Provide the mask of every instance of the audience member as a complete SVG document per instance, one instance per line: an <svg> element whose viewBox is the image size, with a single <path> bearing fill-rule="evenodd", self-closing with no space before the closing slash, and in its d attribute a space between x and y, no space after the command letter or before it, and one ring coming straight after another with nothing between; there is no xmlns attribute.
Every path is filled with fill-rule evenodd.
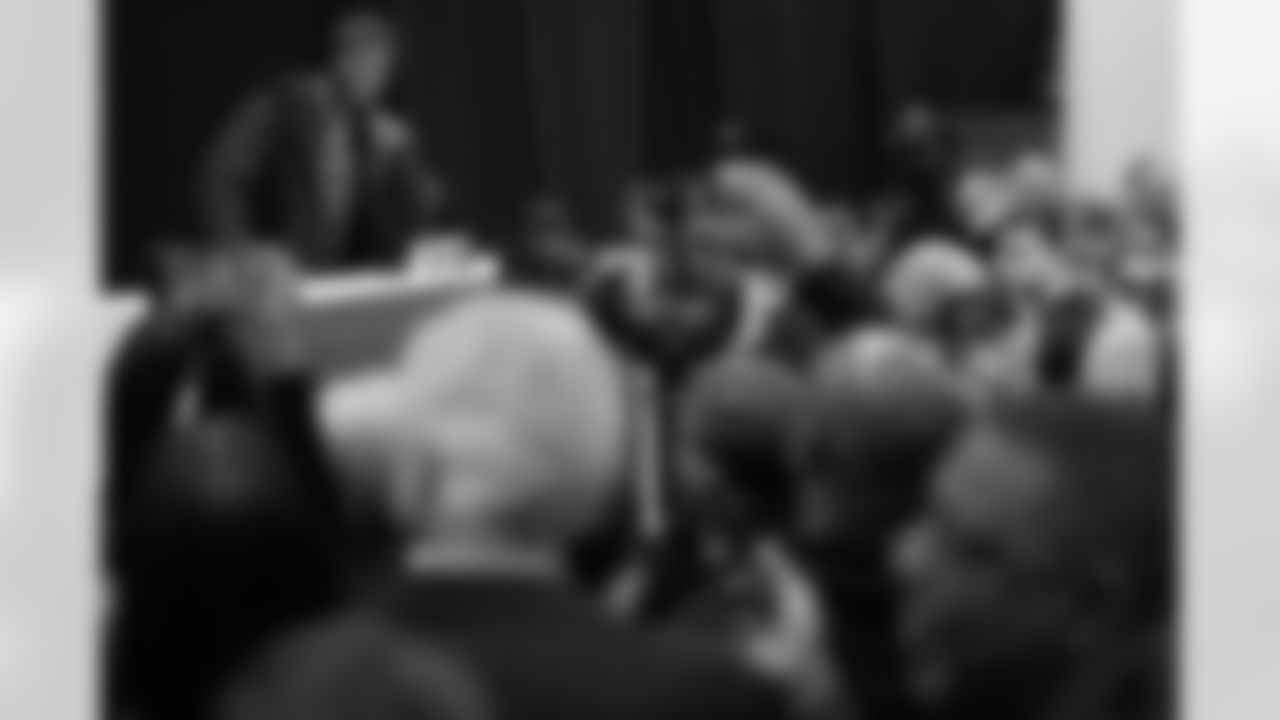
<svg viewBox="0 0 1280 720"><path fill-rule="evenodd" d="M110 693L113 710L125 718L208 718L214 701L234 672L277 635L333 609L339 600L340 567L334 527L310 509L305 484L268 433L244 420L201 420L160 440L129 501L120 511L115 583L121 609L113 635L117 679Z"/></svg>
<svg viewBox="0 0 1280 720"><path fill-rule="evenodd" d="M966 431L935 477L928 509L901 539L896 562L905 595L902 636L910 656L914 687L945 717L1049 718L1085 693L1089 708L1069 717L1166 717L1168 698L1159 667L1167 658L1158 655L1168 631L1173 599L1172 521L1173 467L1172 423L1149 407L1081 400L1035 400L994 409ZM1076 690L1077 680L1090 689Z"/></svg>
<svg viewBox="0 0 1280 720"><path fill-rule="evenodd" d="M1019 198L1009 179L996 172L986 168L970 167L957 179L951 200L955 207L959 231L972 247L980 250L985 248L996 233L1017 214Z"/></svg>
<svg viewBox="0 0 1280 720"><path fill-rule="evenodd" d="M297 633L257 661L252 671L262 678L259 682L242 684L220 701L220 717L231 720L491 720L495 718L484 689L458 660L443 650L412 641L372 617L353 617L348 622Z"/></svg>
<svg viewBox="0 0 1280 720"><path fill-rule="evenodd" d="M110 691L113 710L160 718L179 711L201 718L226 673L279 630L337 602L343 572L349 559L338 488L331 475L317 429L288 269L274 258L256 253L210 253L199 257L180 284L158 298L161 307L134 333L117 360L109 385L110 459L106 507L108 578L116 609L110 641L121 666Z"/></svg>
<svg viewBox="0 0 1280 720"><path fill-rule="evenodd" d="M805 436L804 459L809 502L805 518L806 530L818 535L870 542L869 548L877 548L915 508L912 486L920 484L931 461L964 417L966 397L962 383L934 345L919 337L893 329L871 329L852 333L828 351L814 369L817 403Z"/></svg>
<svg viewBox="0 0 1280 720"><path fill-rule="evenodd" d="M901 662L895 635L897 600L885 560L894 535L920 510L928 473L966 417L962 388L935 348L918 337L885 328L856 332L834 346L816 367L816 403L799 451L803 504L800 522L806 564L814 575L829 613L830 641L840 666L840 677L870 718L911 718L908 690L901 681Z"/></svg>
<svg viewBox="0 0 1280 720"><path fill-rule="evenodd" d="M764 227L788 265L803 267L830 254L832 248L818 208L796 178L790 175L780 166L766 157L745 154L731 156L723 160L713 170L712 182L718 193L727 198L734 206Z"/></svg>
<svg viewBox="0 0 1280 720"><path fill-rule="evenodd" d="M404 581L371 607L377 616L418 645L451 653L477 678L497 716L509 718L723 718L780 717L781 695L726 654L623 625L563 585L562 557L571 541L587 529L619 488L625 431L625 399L619 367L587 317L569 305L546 298L501 293L467 301L434 318L414 337L397 368L385 380L394 387L389 462L394 504L412 539L404 555ZM336 646L317 648L311 655L342 651Z"/></svg>
<svg viewBox="0 0 1280 720"><path fill-rule="evenodd" d="M906 108L897 119L888 145L890 205L892 209L891 232L898 247L922 234L948 233L957 230L957 219L951 195L951 188L960 169L959 142L952 127L927 106L918 104Z"/></svg>
<svg viewBox="0 0 1280 720"><path fill-rule="evenodd" d="M648 559L642 608L645 616L666 619L694 597L751 562L755 544L782 541L789 530L794 502L787 438L807 399L801 380L788 371L751 354L737 354L715 361L698 372L691 380L681 399L672 451L676 454L676 505L684 515L676 519L687 534L680 544L666 549L662 556Z"/></svg>
<svg viewBox="0 0 1280 720"><path fill-rule="evenodd" d="M882 288L883 301L893 321L903 327L929 334L936 333L948 307L965 298L985 291L990 283L989 271L978 259L963 248L946 240L923 240L902 253L892 267L888 269Z"/></svg>
<svg viewBox="0 0 1280 720"><path fill-rule="evenodd" d="M711 364L697 376L686 394L682 430L685 451L693 458L692 476L700 476L702 545L707 572L701 589L677 615L680 626L712 633L743 648L744 655L790 690L800 717L841 717L851 699L842 696L828 643L826 609L795 548L800 483L794 473L797 433L813 399L802 376L778 364L750 355L739 355Z"/></svg>
<svg viewBox="0 0 1280 720"><path fill-rule="evenodd" d="M568 210L562 203L549 197L540 199L532 204L527 215L524 243L520 250L525 257L519 258L517 264L525 266L521 268L533 284L550 289L573 290L582 282L589 263L589 252L584 240L578 236Z"/></svg>

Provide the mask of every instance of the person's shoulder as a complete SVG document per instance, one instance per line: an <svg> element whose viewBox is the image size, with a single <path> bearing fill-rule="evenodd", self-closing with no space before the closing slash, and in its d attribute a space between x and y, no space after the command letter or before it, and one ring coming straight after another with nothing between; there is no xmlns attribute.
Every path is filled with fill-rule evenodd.
<svg viewBox="0 0 1280 720"><path fill-rule="evenodd" d="M766 720L785 716L786 700L781 688L756 671L726 645L693 633L673 631L650 631L642 634L637 631L635 635L637 645L645 656L644 665L650 683L648 696L656 707L670 708L669 716L673 718L696 717L710 720L733 718Z"/></svg>
<svg viewBox="0 0 1280 720"><path fill-rule="evenodd" d="M319 719L348 717L341 708L361 707L361 717L376 718L394 716L397 708L417 708L415 716L469 719L488 718L487 699L475 677L453 653L400 631L372 614L351 612L299 630L272 644L231 687L221 703L219 720Z"/></svg>

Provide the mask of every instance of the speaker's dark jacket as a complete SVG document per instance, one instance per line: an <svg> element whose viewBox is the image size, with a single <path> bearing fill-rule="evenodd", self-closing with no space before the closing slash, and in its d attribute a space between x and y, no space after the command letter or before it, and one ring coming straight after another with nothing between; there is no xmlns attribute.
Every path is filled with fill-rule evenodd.
<svg viewBox="0 0 1280 720"><path fill-rule="evenodd" d="M385 634L453 658L485 695L486 705L496 716L511 720L761 720L784 717L781 693L714 646L628 626L566 588L543 579L458 574L422 577L404 582L371 608ZM327 653L344 653L345 643L336 643L330 648L313 646L300 657L294 674L303 674ZM271 672L275 682L287 682L291 672L278 666ZM262 698L271 696L262 679L249 678L245 682L263 689ZM318 698L326 693L316 686L311 693ZM396 702L378 702L377 706L394 707Z"/></svg>
<svg viewBox="0 0 1280 720"><path fill-rule="evenodd" d="M394 261L412 236L429 225L441 204L441 186L426 169L415 134L403 120L387 109L373 109L362 124L368 159L359 163L351 138L350 116L332 83L321 77L294 75L272 82L238 108L215 140L200 177L198 193L207 233L216 240L266 240L284 245L305 266L315 269ZM349 240L355 196L366 192L368 227L357 247Z"/></svg>

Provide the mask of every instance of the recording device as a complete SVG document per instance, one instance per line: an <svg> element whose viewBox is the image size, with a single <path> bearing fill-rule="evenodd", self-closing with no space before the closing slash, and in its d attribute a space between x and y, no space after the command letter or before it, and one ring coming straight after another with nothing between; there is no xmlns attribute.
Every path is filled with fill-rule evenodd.
<svg viewBox="0 0 1280 720"><path fill-rule="evenodd" d="M657 537L638 532L629 555L643 566L647 585L636 611L642 618L661 619L686 597L686 589L699 585L707 573L694 514L686 492L682 492L677 459L678 410L686 381L703 365L725 349L737 327L742 309L739 287L733 278L702 262L690 246L691 184L682 179L660 185L650 199L661 231L641 263L608 273L588 289L588 303L606 334L631 357L650 370L656 379L655 420L657 426L658 496L665 520Z"/></svg>
<svg viewBox="0 0 1280 720"><path fill-rule="evenodd" d="M653 207L661 225L661 234L641 263L609 273L588 288L588 302L605 333L627 353L656 371L665 386L678 386L696 367L721 351L727 345L739 321L741 304L737 285L731 279L696 261L688 235L689 200L687 183L677 181L662 186L654 194Z"/></svg>

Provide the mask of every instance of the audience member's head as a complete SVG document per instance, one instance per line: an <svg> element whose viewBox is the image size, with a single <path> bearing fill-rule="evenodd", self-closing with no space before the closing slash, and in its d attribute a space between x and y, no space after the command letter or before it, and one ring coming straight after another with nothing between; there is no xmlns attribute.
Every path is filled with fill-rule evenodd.
<svg viewBox="0 0 1280 720"><path fill-rule="evenodd" d="M227 298L233 297L236 272L233 254L217 251L194 238L184 237L170 237L161 241L152 258L153 285L158 307L162 312L193 313L211 313L223 310L229 305Z"/></svg>
<svg viewBox="0 0 1280 720"><path fill-rule="evenodd" d="M706 368L695 376L685 396L683 426L686 441L704 469L710 473L709 483L716 490L724 492L754 526L774 530L785 528L791 522L796 492L792 461L795 433L809 400L808 389L802 378L780 365L749 355L728 357Z"/></svg>
<svg viewBox="0 0 1280 720"><path fill-rule="evenodd" d="M835 255L840 262L859 272L867 273L877 266L886 250L888 243L884 233L877 232L869 223L861 222L857 214L850 208L842 204L832 203L821 209L821 219Z"/></svg>
<svg viewBox="0 0 1280 720"><path fill-rule="evenodd" d="M372 394L390 402L394 424L388 465L396 511L419 538L466 542L468 538L524 545L537 549L563 545L588 526L618 488L626 434L626 397L621 369L585 313L569 303L543 297L506 292L470 298L428 319L413 337L384 389Z"/></svg>
<svg viewBox="0 0 1280 720"><path fill-rule="evenodd" d="M400 397L400 387L384 369L342 378L327 384L318 403L319 424L329 455L351 501L382 512L390 511L391 498L389 488L396 437L399 425L395 410Z"/></svg>
<svg viewBox="0 0 1280 720"><path fill-rule="evenodd" d="M935 346L918 337L888 329L857 331L832 347L816 365L814 403L804 435L799 458L806 483L804 529L813 539L851 541L873 552L885 544L911 511L915 511L929 469L967 412L960 386Z"/></svg>
<svg viewBox="0 0 1280 720"><path fill-rule="evenodd" d="M277 634L330 608L336 600L337 557L330 552L328 527L303 493L290 462L260 429L246 421L205 420L176 430L159 444L142 472L138 489L118 520L121 531L119 584L129 618L128 661L140 677L138 702L179 714L202 707L235 667Z"/></svg>
<svg viewBox="0 0 1280 720"><path fill-rule="evenodd" d="M978 239L986 238L1007 222L1017 209L1018 196L1015 190L1009 186L1008 180L989 170L972 168L958 178L952 191L952 202L955 214L963 231Z"/></svg>
<svg viewBox="0 0 1280 720"><path fill-rule="evenodd" d="M993 271L1003 291L1020 302L1028 302L1037 307L1050 300L1059 297L1074 285L1076 281L1070 267L1060 255L1051 238L1041 227L1029 222L1009 224L996 239L993 258Z"/></svg>
<svg viewBox="0 0 1280 720"><path fill-rule="evenodd" d="M717 192L729 200L731 204L748 214L765 227L779 245L778 252L791 266L804 266L827 257L832 248L818 209L798 180L776 166L750 159L727 161L716 169L712 183Z"/></svg>
<svg viewBox="0 0 1280 720"><path fill-rule="evenodd" d="M126 508L123 523L126 529L128 552L148 575L153 572L191 573L196 577L211 568L182 555L186 553L217 552L233 547L252 551L254 542L265 536L294 537L300 544L315 539L307 533L321 529L317 509L302 490L302 479L295 477L290 460L261 428L246 420L208 419L175 429L158 445L143 470L134 501ZM265 559L274 548L265 548L237 560L237 565L250 557ZM249 571L247 563L240 568Z"/></svg>
<svg viewBox="0 0 1280 720"><path fill-rule="evenodd" d="M924 240L906 250L887 271L882 289L884 303L894 321L903 326L929 332L935 328L947 306L964 297L983 292L988 286L990 281L986 267L973 255L959 245L946 240Z"/></svg>
<svg viewBox="0 0 1280 720"><path fill-rule="evenodd" d="M535 281L554 287L569 287L583 280L590 262L589 251L577 233L569 209L555 197L542 197L531 203L526 214L525 240L529 254L529 271Z"/></svg>
<svg viewBox="0 0 1280 720"><path fill-rule="evenodd" d="M695 209L689 220L688 237L686 241L694 252L697 263L734 272L744 269L771 270L782 266L786 259L783 244L775 229L749 208L745 208L732 201L723 202L717 201Z"/></svg>
<svg viewBox="0 0 1280 720"><path fill-rule="evenodd" d="M1060 169L1051 157L1037 153L1028 153L1017 158L1009 169L1009 181L1018 213L1025 217L1042 217L1059 206L1063 196L1062 179Z"/></svg>
<svg viewBox="0 0 1280 720"><path fill-rule="evenodd" d="M1123 216L1114 205L1094 199L1084 198L1069 208L1065 231L1059 243L1064 256L1078 272L1089 278L1110 278L1115 272L1124 252Z"/></svg>
<svg viewBox="0 0 1280 720"><path fill-rule="evenodd" d="M935 477L929 507L902 537L896 559L906 599L903 635L921 692L952 703L975 703L987 712L1040 700L1079 663L1088 662L1130 633L1148 630L1166 618L1170 601L1173 441L1168 420L1142 407L1077 400L1031 400L998 408L968 429L950 452Z"/></svg>
<svg viewBox="0 0 1280 720"><path fill-rule="evenodd" d="M1093 396L1136 401L1153 401L1158 398L1167 381L1166 350L1166 337L1152 317L1139 305L1122 299L1109 304L1093 330L1087 337L1082 353L1079 383L1080 390Z"/></svg>
<svg viewBox="0 0 1280 720"><path fill-rule="evenodd" d="M388 90L396 64L397 48L394 31L387 19L373 9L356 9L343 14L336 20L332 41L332 68L340 88L348 100L359 105L371 105L380 102Z"/></svg>

